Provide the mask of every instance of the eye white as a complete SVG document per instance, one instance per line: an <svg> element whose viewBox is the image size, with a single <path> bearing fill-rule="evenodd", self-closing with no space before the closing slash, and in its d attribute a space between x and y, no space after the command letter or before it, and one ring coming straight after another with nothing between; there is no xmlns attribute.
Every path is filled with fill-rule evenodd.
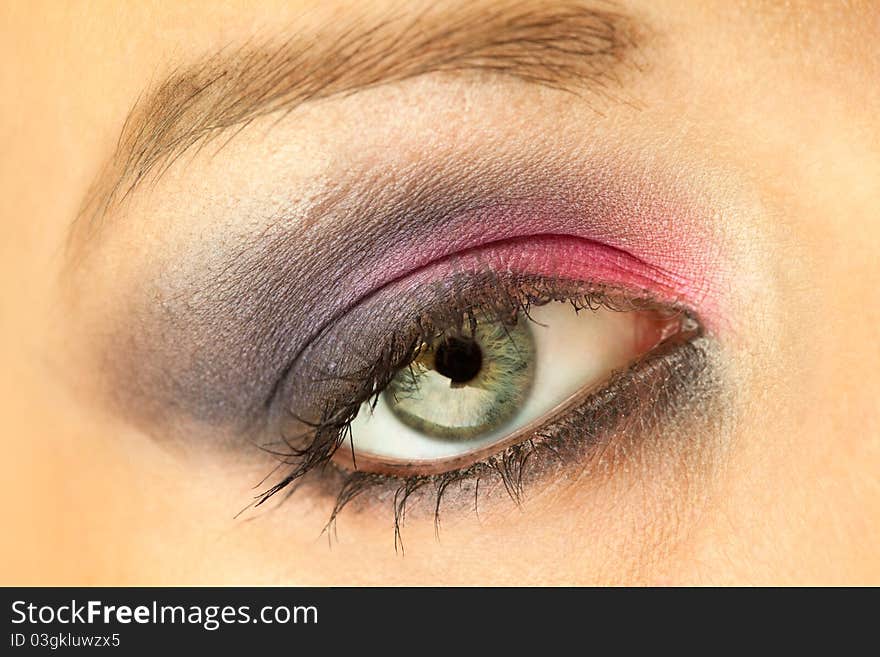
<svg viewBox="0 0 880 657"><path fill-rule="evenodd" d="M474 438L448 439L429 436L403 424L395 417L383 395L373 409L366 403L351 425L351 436L356 454L382 457L397 462L443 459L471 452L503 439L518 429L538 419L584 387L600 383L608 378L614 370L624 367L636 357L639 313L610 311L606 309L576 311L569 303L555 302L529 310L534 322L530 323L535 345L534 377L530 393L514 417L491 432ZM352 448L347 439L341 450Z"/></svg>

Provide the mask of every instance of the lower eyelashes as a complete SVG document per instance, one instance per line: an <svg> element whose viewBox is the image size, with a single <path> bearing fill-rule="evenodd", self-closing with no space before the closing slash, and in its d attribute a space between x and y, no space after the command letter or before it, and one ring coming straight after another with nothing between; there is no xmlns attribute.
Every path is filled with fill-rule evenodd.
<svg viewBox="0 0 880 657"><path fill-rule="evenodd" d="M460 274L416 288L403 281L374 295L326 330L300 354L274 398L280 440L272 440L264 448L280 457L288 472L258 498L258 505L300 479L322 493L336 495L331 520L352 500L387 500L398 526L406 505L428 499L435 514L453 498L476 500L478 490L502 490L517 500L528 484L537 484L561 467L576 464L615 438L615 430L628 418L645 430L662 421L701 379L706 363L701 326L687 310L653 301L645 292L610 289L592 282L489 272ZM504 486L485 486L489 478Z"/></svg>

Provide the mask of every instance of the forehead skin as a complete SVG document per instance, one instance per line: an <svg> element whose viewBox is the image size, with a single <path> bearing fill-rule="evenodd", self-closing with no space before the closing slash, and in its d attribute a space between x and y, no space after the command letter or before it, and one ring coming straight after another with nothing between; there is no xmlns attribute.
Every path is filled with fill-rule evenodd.
<svg viewBox="0 0 880 657"><path fill-rule="evenodd" d="M64 268L66 238L89 186L112 152L127 113L141 93L181 64L233 43L285 30L310 30L365 3L105 3L7 2L0 5L0 195L0 340L3 471L0 483L7 538L0 547L0 582L5 584L334 583L880 583L880 422L880 330L880 271L875 247L880 241L880 121L874 108L880 106L880 5L870 3L670 2L620 3L620 9L645 18L653 31L639 95L664 126L680 121L718 163L740 171L758 200L755 287L767 293L737 307L737 335L729 336L730 354L752 373L741 391L742 417L714 499L662 563L617 564L599 547L585 546L582 559L551 563L522 575L521 563L545 563L541 553L576 542L580 524L548 511L539 546L516 553L470 523L439 545L425 538L421 558L398 559L388 547L388 535L364 543L363 558L374 567L366 573L344 548L332 551L314 537L318 514L233 525L230 511L248 490L225 487L226 468L207 468L197 477L179 461L60 385L87 375L75 354L83 348L61 309L60 275ZM537 501L569 510L579 500L576 486ZM488 552L506 555L489 573L478 554ZM645 533L662 538L667 529L646 527ZM388 11L388 6L374 1L367 12ZM529 531L523 516L509 530ZM273 547L293 544L292 554ZM691 76L683 91L682 70ZM467 553L452 571L448 564Z"/></svg>

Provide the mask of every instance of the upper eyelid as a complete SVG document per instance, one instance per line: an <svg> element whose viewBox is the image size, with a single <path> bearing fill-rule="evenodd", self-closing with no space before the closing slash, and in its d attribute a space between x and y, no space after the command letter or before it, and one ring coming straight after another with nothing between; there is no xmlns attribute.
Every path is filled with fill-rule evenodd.
<svg viewBox="0 0 880 657"><path fill-rule="evenodd" d="M449 256L491 237L558 233L620 250L621 242L633 257L653 269L668 270L671 280L691 284L700 297L691 300L683 289L680 297L705 320L714 320L723 297L724 262L717 249L703 248L713 237L701 217L712 216L710 208L694 208L688 193L627 162L556 162L543 153L510 163L487 158L466 168L456 152L442 159L415 162L405 172L406 184L393 184L377 175L339 179L317 207L269 219L263 232L230 237L228 230L179 250L150 265L161 267L149 285L139 278L125 297L126 310L99 346L115 365L107 375L117 410L155 431L170 409L208 426L248 425L261 417L262 405L281 372L314 328L380 284L409 273L402 267L425 255L427 244L436 256L445 247ZM578 277L608 284L595 271ZM639 210L621 218L621 207ZM669 233L659 239L658 226Z"/></svg>
<svg viewBox="0 0 880 657"><path fill-rule="evenodd" d="M627 63L648 31L638 20L622 13L590 7L581 2L571 1L548 6L514 3L489 9L474 2L448 11L438 10L373 22L363 20L343 29L309 36L297 34L278 43L246 44L234 51L226 48L174 73L136 101L125 121L114 153L91 188L73 225L68 243L73 252L105 219L105 215L134 191L137 185L165 167L194 143L216 138L259 117L292 109L302 103L437 72L486 73L577 93L598 89L606 92L609 84L620 82L615 72Z"/></svg>

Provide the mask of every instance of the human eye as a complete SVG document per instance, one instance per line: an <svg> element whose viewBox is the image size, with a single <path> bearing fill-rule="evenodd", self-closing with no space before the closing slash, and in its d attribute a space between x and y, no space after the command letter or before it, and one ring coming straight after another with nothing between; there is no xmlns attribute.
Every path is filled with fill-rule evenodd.
<svg viewBox="0 0 880 657"><path fill-rule="evenodd" d="M524 247L520 244L502 244L442 260L379 290L320 333L298 357L275 394L274 426L281 437L263 446L280 459L288 471L257 499L261 504L291 485L304 482L335 500L331 520L350 503L386 502L398 528L407 507L420 506L438 516L445 503L475 499L480 503L495 503L500 496L520 500L531 488L597 455L634 426L644 431L684 401L692 385L702 380L706 362L703 328L694 313L673 299L659 299L649 291L586 278L580 279L516 269L495 270L497 251ZM552 254L561 241L535 239L522 250Z"/></svg>
<svg viewBox="0 0 880 657"><path fill-rule="evenodd" d="M626 370L667 338L679 336L689 321L683 314L658 310L625 310L608 308L613 302L594 290L565 300L532 293L510 300L509 308L485 308L478 303L419 337L410 357L399 367L383 389L362 405L347 431L343 448L335 457L351 470L385 473L439 474L465 467L525 441L548 440L541 430L550 421L559 421L583 405L616 373Z"/></svg>

